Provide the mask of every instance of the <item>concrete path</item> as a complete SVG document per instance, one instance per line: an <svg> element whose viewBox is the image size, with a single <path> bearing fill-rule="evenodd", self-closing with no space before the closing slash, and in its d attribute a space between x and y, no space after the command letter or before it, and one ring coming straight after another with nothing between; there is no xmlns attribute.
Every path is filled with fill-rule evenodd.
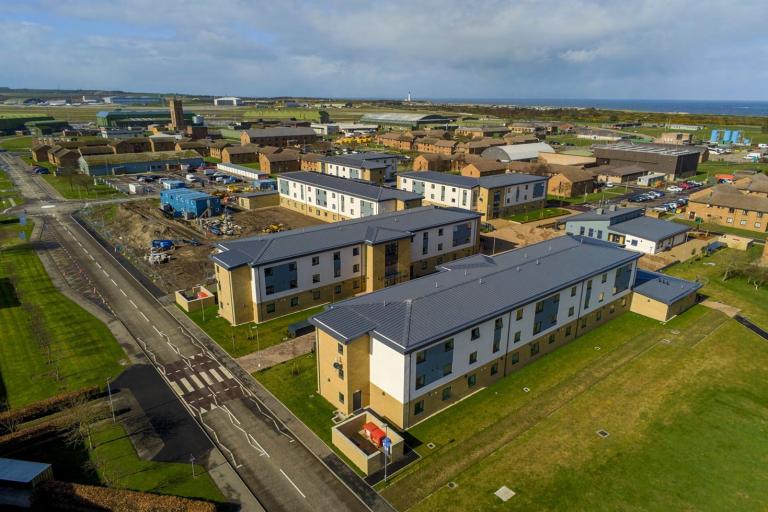
<svg viewBox="0 0 768 512"><path fill-rule="evenodd" d="M709 299L708 299L700 303L704 306L716 310L720 311L724 313L731 318L735 317L742 311L738 308L719 302Z"/></svg>
<svg viewBox="0 0 768 512"><path fill-rule="evenodd" d="M315 333L309 333L268 348L237 358L237 362L249 373L263 370L297 357L310 353L313 349L315 338Z"/></svg>

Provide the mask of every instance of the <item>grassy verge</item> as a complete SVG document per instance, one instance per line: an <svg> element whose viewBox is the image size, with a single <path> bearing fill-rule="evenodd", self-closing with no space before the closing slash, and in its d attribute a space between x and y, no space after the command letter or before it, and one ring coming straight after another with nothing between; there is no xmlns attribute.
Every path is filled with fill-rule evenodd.
<svg viewBox="0 0 768 512"><path fill-rule="evenodd" d="M118 374L121 369L120 361L126 356L106 326L79 306L60 294L53 285L37 255L29 244L21 241L17 233L24 231L28 240L32 226L21 226L17 223L0 224L0 334L0 399L5 399L10 407L22 406L58 393L104 382L106 378Z"/></svg>
<svg viewBox="0 0 768 512"><path fill-rule="evenodd" d="M35 137L31 136L13 136L0 139L0 147L1 147L9 151L20 151L29 149L34 141Z"/></svg>
<svg viewBox="0 0 768 512"><path fill-rule="evenodd" d="M288 337L288 325L303 320L323 310L324 305L298 312L263 323L258 325L258 343L257 345L256 333L257 329L251 329L255 324L249 323L233 327L223 318L218 316L217 306L213 306L201 311L186 314L225 350L233 357L239 357L280 343Z"/></svg>
<svg viewBox="0 0 768 512"><path fill-rule="evenodd" d="M688 225L695 228L698 227L698 231L706 232L715 231L713 232L725 233L755 239L765 239L768 237L768 233L735 228L724 225L708 223L697 224L693 221L687 219L675 218L671 221L678 223Z"/></svg>
<svg viewBox="0 0 768 512"><path fill-rule="evenodd" d="M603 200L609 200L627 193L623 187L615 187L613 188L603 188L601 191L570 198L564 198L553 196L548 196L548 200L552 203L562 205L560 206L590 203L594 203Z"/></svg>
<svg viewBox="0 0 768 512"><path fill-rule="evenodd" d="M214 164L221 163L221 160L217 158L209 156L204 157L204 159L205 163Z"/></svg>
<svg viewBox="0 0 768 512"><path fill-rule="evenodd" d="M768 172L768 164L745 162L707 161L698 165L696 179L700 179L705 180L709 178L714 179L716 174L729 174L745 170L759 170L763 172Z"/></svg>
<svg viewBox="0 0 768 512"><path fill-rule="evenodd" d="M768 394L768 344L721 313L698 307L664 325L629 313L563 347L409 431L422 442L435 442L435 449L418 448L424 458L401 474L382 493L400 510L431 511L454 509L493 510L681 510L716 509L760 510L768 496L768 471L754 471L755 464L768 457L766 398ZM518 494L504 504L493 493L504 484ZM602 428L611 434L605 439L595 433ZM448 489L448 481L458 484Z"/></svg>
<svg viewBox="0 0 768 512"><path fill-rule="evenodd" d="M503 217L504 219L515 222L523 223L541 220L553 217L556 217L570 214L570 211L560 208L542 208L540 209L516 214Z"/></svg>
<svg viewBox="0 0 768 512"><path fill-rule="evenodd" d="M23 204L23 196L19 193L14 184L3 170L0 170L0 210L11 207L15 204L15 205ZM12 198L14 202L10 202Z"/></svg>
<svg viewBox="0 0 768 512"><path fill-rule="evenodd" d="M89 176L78 174L74 174L67 176L56 176L52 174L43 175L43 178L59 192L65 199L104 199L124 196L123 194L106 185L100 184L94 184L93 178Z"/></svg>

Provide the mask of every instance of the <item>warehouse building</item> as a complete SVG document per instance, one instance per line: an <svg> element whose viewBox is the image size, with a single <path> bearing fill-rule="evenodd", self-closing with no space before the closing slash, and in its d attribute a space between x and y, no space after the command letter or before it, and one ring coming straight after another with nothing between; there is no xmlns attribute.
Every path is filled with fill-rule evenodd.
<svg viewBox="0 0 768 512"><path fill-rule="evenodd" d="M545 205L548 177L514 173L497 174L475 178L430 171L398 173L396 186L401 190L415 193L424 197L424 204L463 208L480 213L483 221L501 217L519 212L541 208Z"/></svg>
<svg viewBox="0 0 768 512"><path fill-rule="evenodd" d="M667 177L667 181L674 181L681 178L686 178L696 174L701 151L685 147L662 146L651 144L643 144L624 142L594 146L594 155L597 159L597 163L601 165L608 164L615 166L638 165L651 172L663 172Z"/></svg>
<svg viewBox="0 0 768 512"><path fill-rule="evenodd" d="M222 97L218 98L214 98L214 106L241 106L243 103L242 98L236 97Z"/></svg>
<svg viewBox="0 0 768 512"><path fill-rule="evenodd" d="M540 153L555 153L554 149L548 144L541 142L536 143L504 145L500 146L490 147L481 153L482 157L502 162L525 161L532 161L537 159Z"/></svg>
<svg viewBox="0 0 768 512"><path fill-rule="evenodd" d="M161 209L178 217L189 219L194 219L202 216L209 217L220 214L222 210L219 197L202 192L185 188L174 188L160 191L160 199Z"/></svg>
<svg viewBox="0 0 768 512"><path fill-rule="evenodd" d="M146 126L153 124L168 124L171 120L171 115L169 110L112 110L108 111L101 111L96 114L96 123L98 127L111 127ZM182 114L186 124L192 125L195 114L189 112Z"/></svg>
<svg viewBox="0 0 768 512"><path fill-rule="evenodd" d="M278 176L278 190L280 194L280 205L307 215L316 217L328 222L364 217L421 206L422 195L392 188L374 185L366 182L338 177L321 173L300 171L287 173Z"/></svg>
<svg viewBox="0 0 768 512"><path fill-rule="evenodd" d="M205 163L203 159L196 151L129 153L124 154L81 156L78 160L79 169L83 174L95 176L131 174L162 171L172 169L180 169L182 165L201 166Z"/></svg>
<svg viewBox="0 0 768 512"><path fill-rule="evenodd" d="M396 154L372 152L362 152L343 155L321 157L322 166L320 172L344 178L362 180L380 184L392 178L397 171L398 162L403 158Z"/></svg>
<svg viewBox="0 0 768 512"><path fill-rule="evenodd" d="M417 128L421 126L436 125L445 125L454 121L455 117L448 117L437 114L418 114L395 112L389 113L371 113L363 115L360 120L361 123L377 124L383 126Z"/></svg>
<svg viewBox="0 0 768 512"><path fill-rule="evenodd" d="M612 206L607 209L600 208L571 217L566 220L566 233L574 235L584 236L623 245L627 249L648 254L656 254L686 242L687 234L690 229L687 225L670 222L645 216L645 210L639 207L631 208L619 208Z"/></svg>
<svg viewBox="0 0 768 512"><path fill-rule="evenodd" d="M441 263L475 254L479 245L478 215L464 210L422 207L320 226L219 243L216 248L220 251L212 257L217 281L220 315L234 325L250 322L262 322L273 318L362 293L376 290L433 272Z"/></svg>
<svg viewBox="0 0 768 512"><path fill-rule="evenodd" d="M564 236L493 256L477 255L441 265L437 273L334 304L310 320L316 327L317 391L344 415L367 406L398 428L408 428L443 409L629 310L640 254L586 238Z"/></svg>
<svg viewBox="0 0 768 512"><path fill-rule="evenodd" d="M272 128L266 128L245 130L241 132L240 140L242 145L253 144L264 146L274 146L279 147L308 145L318 141L319 137L311 127L274 127Z"/></svg>

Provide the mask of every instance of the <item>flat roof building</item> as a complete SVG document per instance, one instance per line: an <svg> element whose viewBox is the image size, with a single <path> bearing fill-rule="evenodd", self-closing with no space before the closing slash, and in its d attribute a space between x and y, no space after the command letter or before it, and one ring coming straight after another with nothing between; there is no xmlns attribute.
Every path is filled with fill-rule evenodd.
<svg viewBox="0 0 768 512"><path fill-rule="evenodd" d="M463 208L480 213L483 221L500 217L523 211L528 211L545 206L548 177L516 173L507 173L482 176L478 178L465 176L460 176L432 171L416 171L412 172L399 173L397 177L397 187L401 190L412 192L424 196L424 204Z"/></svg>
<svg viewBox="0 0 768 512"><path fill-rule="evenodd" d="M625 142L614 143L595 146L593 150L598 164L623 165L640 165L648 171L665 173L670 181L695 175L700 157L700 151L685 147L663 146L651 144L644 144Z"/></svg>
<svg viewBox="0 0 768 512"><path fill-rule="evenodd" d="M167 110L121 110L100 111L96 115L96 125L102 127L148 126L152 124L168 124L171 120L171 113ZM193 124L193 112L183 113L184 122L188 124Z"/></svg>
<svg viewBox="0 0 768 512"><path fill-rule="evenodd" d="M245 130L241 132L240 140L242 145L251 144L280 147L291 146L298 146L311 144L317 141L319 137L312 128L308 127L276 127Z"/></svg>
<svg viewBox="0 0 768 512"><path fill-rule="evenodd" d="M640 254L601 241L565 236L493 256L477 255L441 265L437 273L358 297L334 303L310 320L316 327L317 392L345 415L359 407L368 407L399 428L409 428L467 396L629 310Z"/></svg>
<svg viewBox="0 0 768 512"><path fill-rule="evenodd" d="M369 292L433 272L437 265L477 253L479 244L478 215L464 210L429 207L421 207L325 225L224 242L217 244L218 253L212 256L218 285L219 314L233 324L259 322L365 292Z"/></svg>
<svg viewBox="0 0 768 512"><path fill-rule="evenodd" d="M422 195L393 188L375 185L368 182L338 177L332 175L308 171L284 173L278 176L278 190L280 194L280 205L307 215L317 217L327 222L364 217L421 206Z"/></svg>

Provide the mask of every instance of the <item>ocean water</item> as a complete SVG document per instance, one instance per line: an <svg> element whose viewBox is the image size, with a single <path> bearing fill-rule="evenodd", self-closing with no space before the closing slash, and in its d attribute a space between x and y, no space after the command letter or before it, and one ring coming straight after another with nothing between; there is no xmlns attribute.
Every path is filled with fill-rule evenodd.
<svg viewBox="0 0 768 512"><path fill-rule="evenodd" d="M623 99L564 99L496 98L480 99L458 98L436 98L428 100L437 103L501 105L512 105L530 107L557 107L592 108L615 110L624 110L646 112L679 113L724 115L747 116L768 116L768 101L680 100L645 100Z"/></svg>

